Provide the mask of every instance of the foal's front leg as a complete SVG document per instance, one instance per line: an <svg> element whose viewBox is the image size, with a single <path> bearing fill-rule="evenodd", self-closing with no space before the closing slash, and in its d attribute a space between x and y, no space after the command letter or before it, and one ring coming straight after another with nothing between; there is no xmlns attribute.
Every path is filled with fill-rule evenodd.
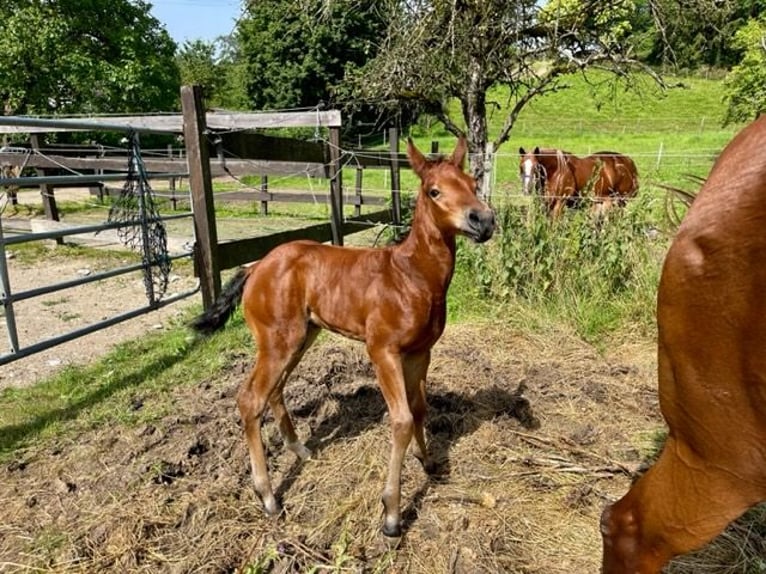
<svg viewBox="0 0 766 574"><path fill-rule="evenodd" d="M427 411L426 388L426 379L430 361L430 350L426 352L407 356L403 358L403 365L408 401L413 418L415 442L413 446L413 454L421 463L426 473L433 474L436 470L436 466L430 456L426 445L425 432L425 422Z"/></svg>
<svg viewBox="0 0 766 574"><path fill-rule="evenodd" d="M401 535L400 497L401 485L401 471L404 456L413 435L413 417L408 404L401 354L389 348L377 348L368 344L368 351L376 370L377 377L382 393L387 404L391 423L392 443L386 483L382 496L385 516L382 531L386 536L397 537Z"/></svg>

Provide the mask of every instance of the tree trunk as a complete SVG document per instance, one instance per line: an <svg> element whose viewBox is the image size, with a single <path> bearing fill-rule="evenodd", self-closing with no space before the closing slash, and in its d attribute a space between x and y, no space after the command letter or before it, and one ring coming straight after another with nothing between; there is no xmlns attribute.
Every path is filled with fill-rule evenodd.
<svg viewBox="0 0 766 574"><path fill-rule="evenodd" d="M461 102L463 117L467 127L467 135L471 165L471 173L476 179L480 189L484 189L485 167L488 136L486 105L486 90L483 86L480 63L474 63L470 83Z"/></svg>

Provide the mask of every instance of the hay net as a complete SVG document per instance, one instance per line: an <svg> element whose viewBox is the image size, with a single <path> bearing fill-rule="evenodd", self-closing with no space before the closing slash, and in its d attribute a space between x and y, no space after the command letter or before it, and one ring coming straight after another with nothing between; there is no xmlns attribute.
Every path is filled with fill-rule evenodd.
<svg viewBox="0 0 766 574"><path fill-rule="evenodd" d="M119 196L111 205L108 216L108 222L121 224L117 229L120 240L132 249L141 252L144 276L144 282L147 298L151 304L161 299L166 292L171 268L171 260L168 254L166 230L155 205L154 194L149 183L142 157L137 133L131 131L128 135L129 148L127 177Z"/></svg>

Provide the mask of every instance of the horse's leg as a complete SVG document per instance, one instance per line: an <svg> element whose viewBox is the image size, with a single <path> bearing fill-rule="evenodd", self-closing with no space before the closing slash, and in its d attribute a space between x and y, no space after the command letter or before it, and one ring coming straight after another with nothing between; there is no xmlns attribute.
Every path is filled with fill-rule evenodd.
<svg viewBox="0 0 766 574"><path fill-rule="evenodd" d="M408 400L413 419L415 443L413 445L413 453L420 461L425 471L429 474L435 473L436 468L434 462L430 457L427 449L424 430L427 408L426 391L425 387L428 367L430 363L430 351L414 355L408 355L403 360L403 367Z"/></svg>
<svg viewBox="0 0 766 574"><path fill-rule="evenodd" d="M560 199L556 199L552 209L552 219L558 219L561 215L563 211L564 205L564 200Z"/></svg>
<svg viewBox="0 0 766 574"><path fill-rule="evenodd" d="M401 535L400 494L401 470L404 456L413 434L413 416L408 405L401 355L385 347L368 343L368 352L375 367L377 378L389 412L392 435L392 445L389 462L387 478L382 497L384 508L384 524L382 530L386 536L396 537Z"/></svg>
<svg viewBox="0 0 766 574"><path fill-rule="evenodd" d="M300 458L304 460L310 458L311 452L303 443L299 441L289 413L284 402L283 389L290 375L308 349L314 342L322 328L310 324L304 343L288 364L275 391L271 396L269 404L278 426L286 447L292 451Z"/></svg>
<svg viewBox="0 0 766 574"><path fill-rule="evenodd" d="M748 490L736 479L737 475L721 471L699 459L679 442L669 437L657 463L638 480L624 497L603 512L601 523L603 542L603 574L621 574L627 572L639 574L657 574L672 557L700 547L715 537L729 524L763 496L764 492L747 492L755 487L750 482Z"/></svg>
<svg viewBox="0 0 766 574"><path fill-rule="evenodd" d="M259 331L258 335L259 348L255 366L246 382L239 390L237 402L243 424L250 457L252 474L254 485L263 502L265 510L269 515L277 515L282 510L273 493L268 473L265 451L261 434L261 423L264 410L280 384L284 384L284 375L288 368L297 364L306 337L305 326L302 333L297 329L284 329L285 333L276 333L276 328L272 331Z"/></svg>

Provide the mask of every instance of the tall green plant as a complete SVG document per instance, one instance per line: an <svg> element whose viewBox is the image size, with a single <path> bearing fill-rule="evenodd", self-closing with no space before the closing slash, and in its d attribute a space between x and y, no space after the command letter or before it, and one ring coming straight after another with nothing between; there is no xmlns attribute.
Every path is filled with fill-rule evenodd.
<svg viewBox="0 0 766 574"><path fill-rule="evenodd" d="M646 200L639 200L623 209L615 209L606 218L596 219L589 210L567 210L559 220L551 220L543 208L535 202L526 207L510 205L500 209L498 215L500 230L499 236L486 250L461 252L459 263L468 266L483 296L502 301L518 300L537 307L544 307L569 319L584 336L598 338L606 330L613 330L637 319L648 328L653 322L654 298L660 261L665 245L649 238Z"/></svg>

